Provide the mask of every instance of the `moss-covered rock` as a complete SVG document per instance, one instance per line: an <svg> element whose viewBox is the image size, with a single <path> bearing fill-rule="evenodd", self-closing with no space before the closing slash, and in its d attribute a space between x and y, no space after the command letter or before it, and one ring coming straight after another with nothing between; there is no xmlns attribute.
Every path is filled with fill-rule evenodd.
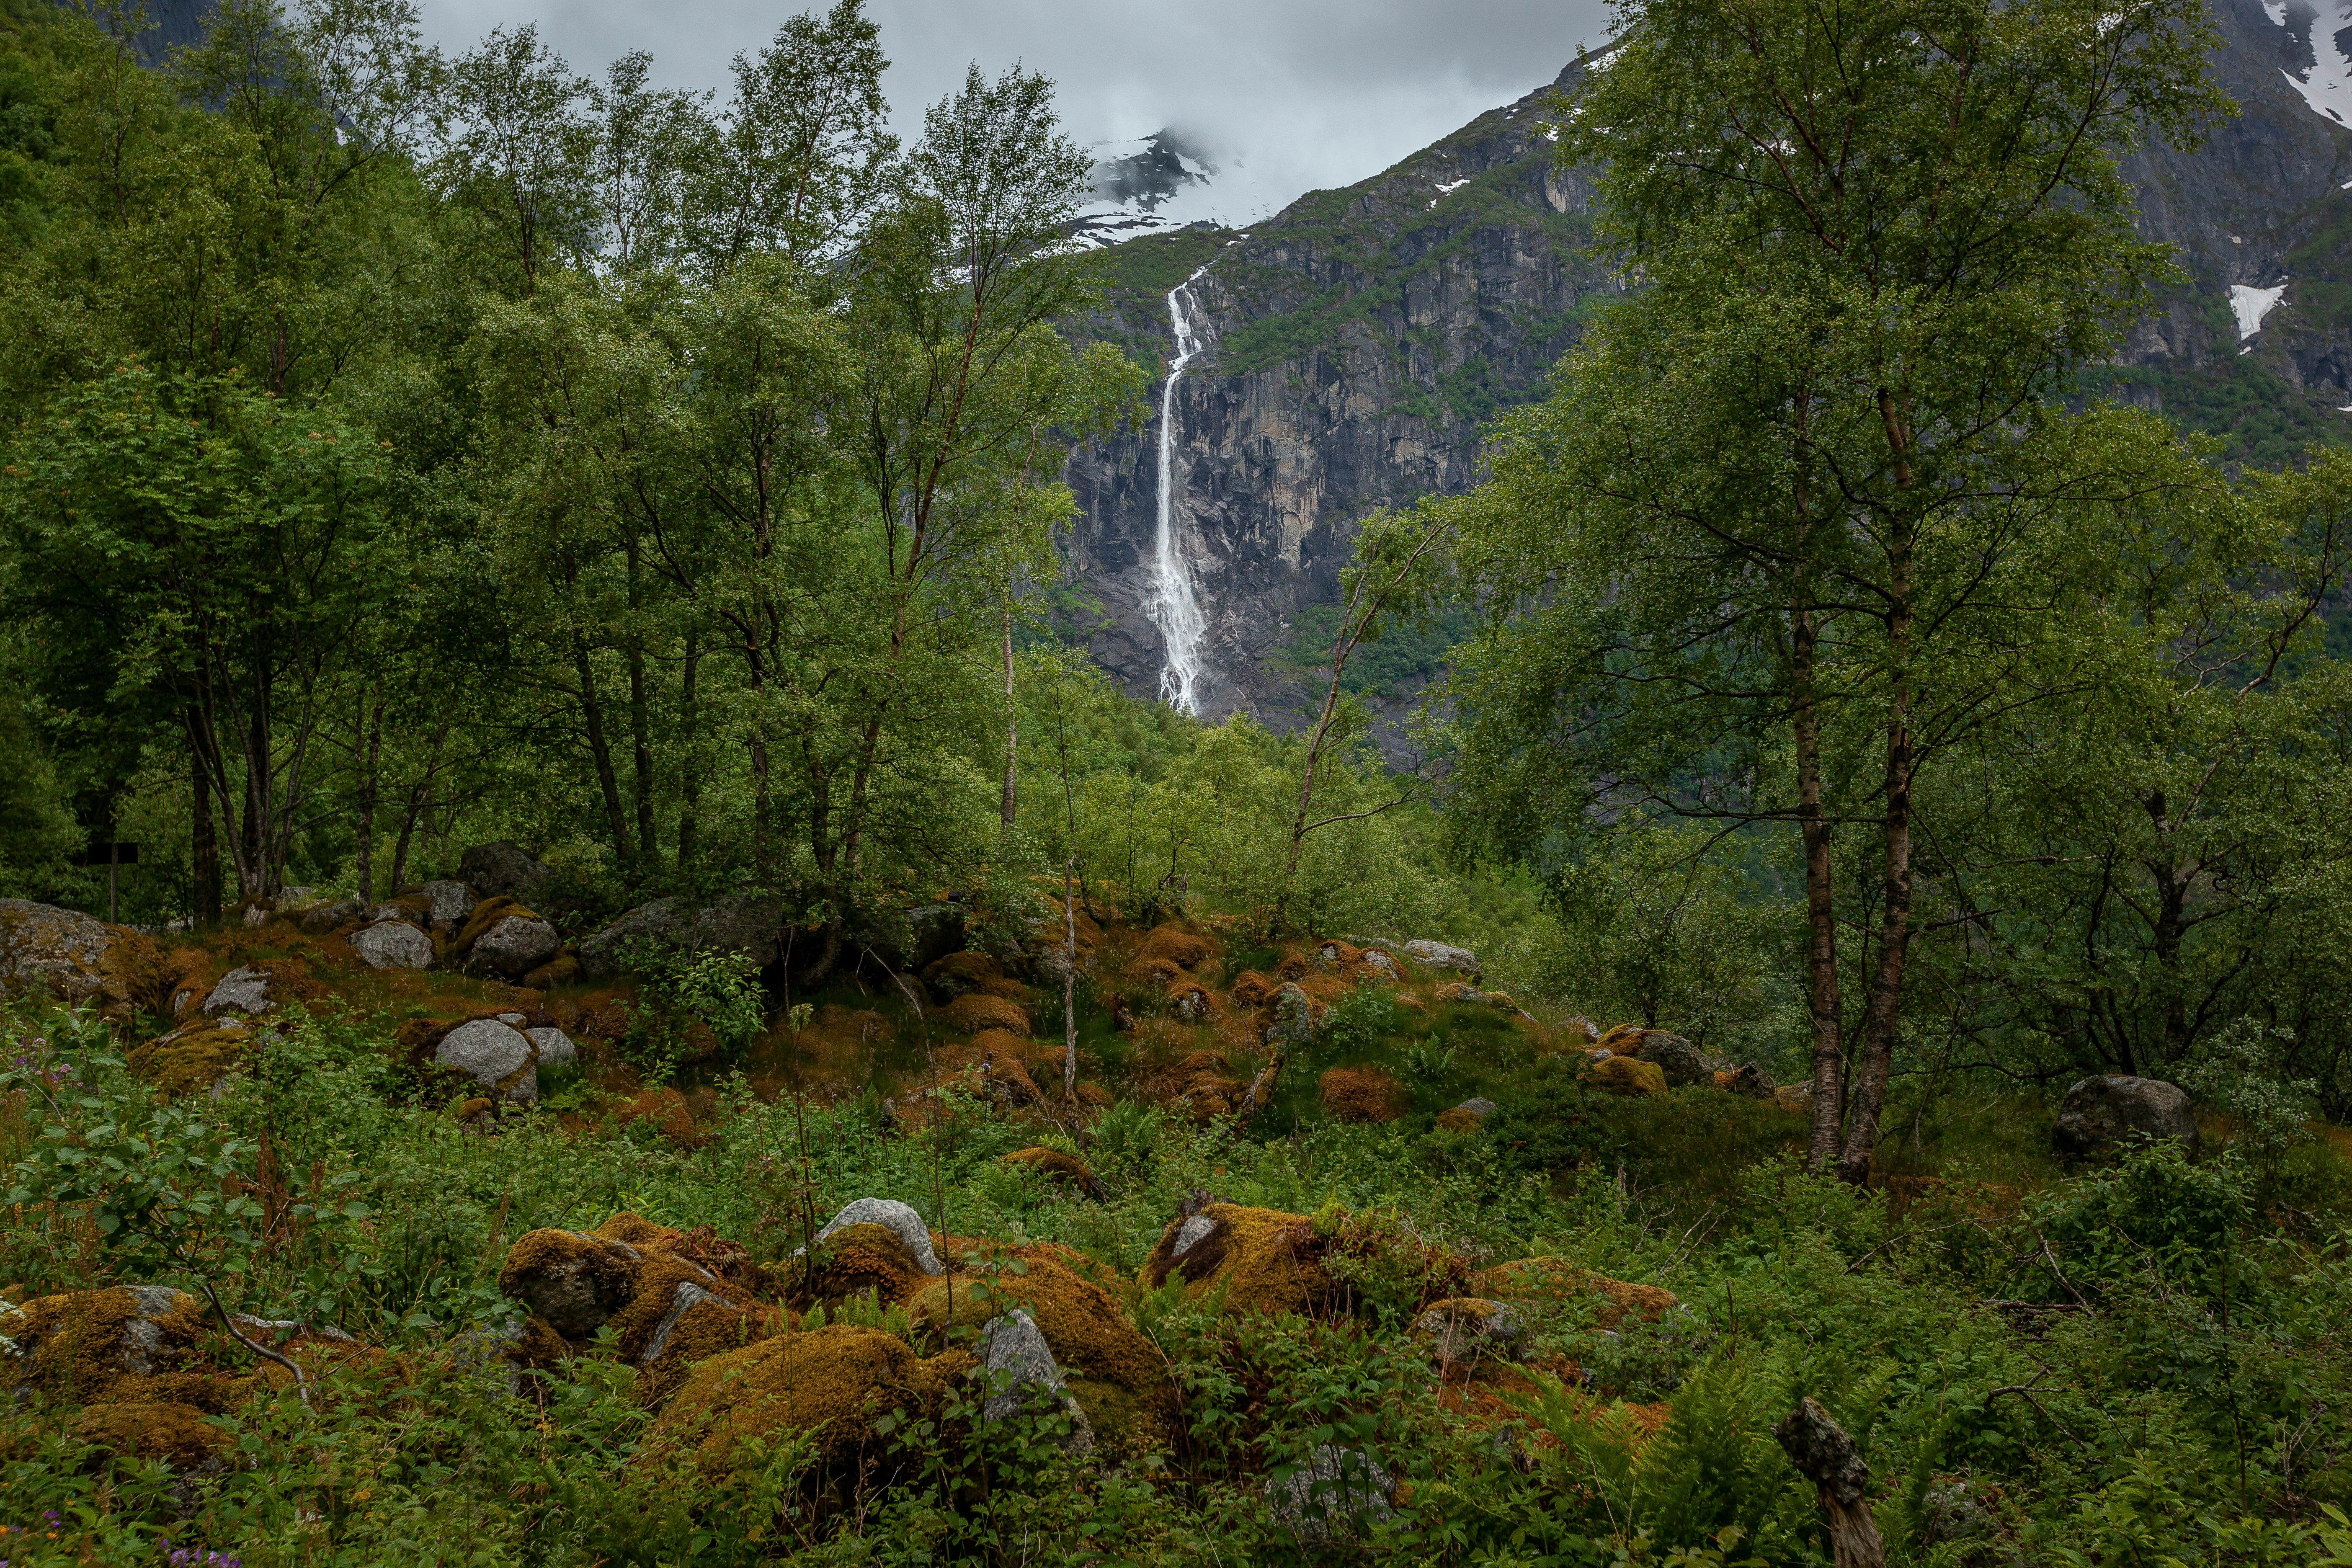
<svg viewBox="0 0 2352 1568"><path fill-rule="evenodd" d="M131 1068L170 1096L205 1092L244 1065L257 1037L244 1024L229 1018L216 1022L199 1016L132 1049L129 1058Z"/></svg>
<svg viewBox="0 0 2352 1568"><path fill-rule="evenodd" d="M1680 1304L1676 1297L1661 1288L1610 1279L1566 1258L1546 1255L1502 1262L1481 1272L1476 1278L1476 1287L1485 1298L1559 1305L1588 1305L1596 1326L1613 1330L1628 1314L1654 1321Z"/></svg>
<svg viewBox="0 0 2352 1568"><path fill-rule="evenodd" d="M1593 1088L1608 1092L1632 1097L1665 1094L1668 1087L1664 1071L1655 1064L1625 1056L1612 1055L1591 1065L1584 1080Z"/></svg>
<svg viewBox="0 0 2352 1568"><path fill-rule="evenodd" d="M165 1286L128 1286L58 1294L37 1299L0 1319L0 1332L15 1344L13 1384L20 1393L37 1391L55 1400L75 1404L106 1403L127 1379L173 1373L207 1373L217 1370L207 1360L205 1308L196 1297Z"/></svg>
<svg viewBox="0 0 2352 1568"><path fill-rule="evenodd" d="M528 1232L511 1247L498 1279L500 1291L571 1342L585 1342L633 1300L647 1254L633 1245L587 1232L549 1228Z"/></svg>
<svg viewBox="0 0 2352 1568"><path fill-rule="evenodd" d="M950 1387L973 1364L970 1355L954 1350L925 1360L902 1339L876 1329L837 1324L759 1342L704 1361L693 1370L656 1419L646 1443L652 1453L685 1455L713 1479L762 1462L762 1449L794 1433L812 1436L821 1465L849 1466L882 1457L887 1442L873 1430L877 1418L890 1411L927 1414L937 1411Z"/></svg>
<svg viewBox="0 0 2352 1568"><path fill-rule="evenodd" d="M1069 1394L1086 1415L1099 1450L1115 1458L1133 1458L1163 1443L1176 1410L1165 1356L1129 1321L1117 1297L1064 1260L1057 1249L1035 1246L1001 1254L988 1271L963 1271L928 1285L908 1303L909 1320L938 1335L954 1326L975 1330L1015 1307L1028 1313L1050 1347Z"/></svg>
<svg viewBox="0 0 2352 1568"><path fill-rule="evenodd" d="M67 1003L95 1005L110 1022L129 1023L139 1011L164 1012L177 973L152 938L125 927L111 925L79 912L17 899L0 899L0 995L44 991Z"/></svg>
<svg viewBox="0 0 2352 1568"><path fill-rule="evenodd" d="M1071 1185L1091 1197L1101 1199L1105 1194L1098 1179L1085 1161L1064 1152L1044 1147L1030 1147L1003 1155L1003 1163L1028 1170L1042 1176Z"/></svg>
<svg viewBox="0 0 2352 1568"><path fill-rule="evenodd" d="M207 1411L187 1404L170 1402L108 1402L89 1405L75 1415L69 1428L73 1436L125 1458L163 1459L180 1471L208 1471L217 1469L233 1442L228 1433L207 1418Z"/></svg>
<svg viewBox="0 0 2352 1568"><path fill-rule="evenodd" d="M897 1231L882 1224L866 1222L849 1225L816 1241L807 1251L793 1296L796 1302L835 1301L851 1295L868 1295L886 1304L907 1300L935 1276L924 1270L919 1258Z"/></svg>
<svg viewBox="0 0 2352 1568"><path fill-rule="evenodd" d="M975 1035L989 1029L1003 1030L1018 1037L1029 1035L1032 1024L1027 1011L1014 1001L976 991L961 995L936 1011L934 1016L943 1027L960 1034Z"/></svg>
<svg viewBox="0 0 2352 1568"><path fill-rule="evenodd" d="M1139 956L1145 961L1166 961L1183 972L1195 969L1213 954L1213 944L1207 939L1175 924L1163 924L1150 931L1141 946Z"/></svg>
<svg viewBox="0 0 2352 1568"><path fill-rule="evenodd" d="M1394 1121L1402 1113L1406 1101L1405 1087L1391 1074L1376 1066L1336 1067L1323 1073L1319 1081L1321 1105L1326 1114L1344 1122L1381 1123Z"/></svg>
<svg viewBox="0 0 2352 1568"><path fill-rule="evenodd" d="M1307 1215L1212 1201L1169 1225L1141 1271L1140 1282L1149 1289L1160 1288L1171 1274L1182 1279L1187 1300L1221 1291L1226 1311L1304 1311L1333 1292L1334 1282L1318 1260L1323 1247Z"/></svg>

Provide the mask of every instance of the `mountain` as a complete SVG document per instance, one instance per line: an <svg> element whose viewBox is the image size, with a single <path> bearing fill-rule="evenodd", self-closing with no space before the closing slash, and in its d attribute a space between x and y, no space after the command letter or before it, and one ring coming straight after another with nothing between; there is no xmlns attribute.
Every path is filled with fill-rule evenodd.
<svg viewBox="0 0 2352 1568"><path fill-rule="evenodd" d="M1098 144L1092 174L1091 201L1081 212L1076 226L1076 237L1090 246L1116 244L1150 235L1175 232L1201 221L1216 227L1227 219L1213 184L1221 170L1205 149L1179 131L1165 128L1145 138Z"/></svg>
<svg viewBox="0 0 2352 1568"><path fill-rule="evenodd" d="M1195 227L1129 240L1108 254L1109 299L1079 330L1156 365L1174 355L1171 289L1200 349L1147 426L1079 450L1066 470L1081 511L1065 551L1070 580L1056 602L1061 625L1132 691L1160 690L1170 642L1162 625L1198 627L1195 709L1212 720L1239 709L1287 729L1319 701L1339 573L1367 513L1475 483L1485 426L1503 408L1543 395L1546 374L1593 310L1625 287L1592 247L1591 174L1553 168L1542 121L1582 68L1571 63L1554 82L1353 187L1311 194L1244 232ZM2352 0L2335 0L2324 16L2304 1L2212 0L2215 79L2241 110L2196 149L2152 144L2127 162L2146 235L2175 244L2183 281L2164 292L2107 375L2112 394L2221 437L2227 459L2275 467L2308 440L2352 437ZM1375 707L1393 718L1443 664L1444 632L1370 649L1363 684ZM1171 551L1159 548L1162 428L1170 437Z"/></svg>

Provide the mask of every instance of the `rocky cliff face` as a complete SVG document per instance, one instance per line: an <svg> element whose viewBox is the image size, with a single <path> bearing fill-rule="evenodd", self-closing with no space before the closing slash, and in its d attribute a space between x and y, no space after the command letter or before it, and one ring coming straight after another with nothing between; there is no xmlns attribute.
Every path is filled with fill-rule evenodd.
<svg viewBox="0 0 2352 1568"><path fill-rule="evenodd" d="M1299 722L1322 689L1308 662L1328 648L1315 606L1329 603L1364 515L1475 483L1484 430L1500 409L1535 397L1591 308L1625 287L1591 247L1590 177L1553 168L1542 121L1580 72L1571 64L1556 82L1349 190L1314 193L1245 234L1196 228L1117 247L1109 307L1084 328L1156 365L1171 352L1168 290L1205 266L1192 291L1212 347L1185 374L1173 397L1175 528L1209 624L1201 712L1213 721L1239 708L1285 729ZM2351 433L2352 258L2352 0L2332 0L2324 17L2303 0L2210 0L2221 37L2214 76L2241 110L2195 150L2151 145L2126 166L2141 195L2144 232L2179 246L2185 284L2166 290L2115 373L2117 394L2225 436L2234 459L2276 464L2306 440ZM1164 645L1150 613L1158 513L1159 395L1149 426L1076 453L1066 472L1081 510L1066 554L1077 590L1061 601L1065 624L1133 692L1157 690ZM1423 682L1407 668L1375 696L1394 710Z"/></svg>

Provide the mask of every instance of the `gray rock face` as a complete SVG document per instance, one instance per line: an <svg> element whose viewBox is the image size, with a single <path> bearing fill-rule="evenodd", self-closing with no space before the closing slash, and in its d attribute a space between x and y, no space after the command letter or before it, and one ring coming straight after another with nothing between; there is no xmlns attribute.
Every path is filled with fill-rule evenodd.
<svg viewBox="0 0 2352 1568"><path fill-rule="evenodd" d="M552 924L541 919L509 916L499 921L476 939L467 954L468 963L514 979L552 958L560 947L560 939Z"/></svg>
<svg viewBox="0 0 2352 1568"><path fill-rule="evenodd" d="M690 910L679 899L665 898L629 910L612 924L579 943L577 951L583 973L606 978L621 972L628 946L644 943L698 951L727 951L746 953L756 966L765 968L782 957L783 910L779 901L743 897Z"/></svg>
<svg viewBox="0 0 2352 1568"><path fill-rule="evenodd" d="M269 977L267 973L248 967L240 967L220 979L201 1006L206 1016L217 1016L225 1013L257 1016L273 1008L277 1005L269 994Z"/></svg>
<svg viewBox="0 0 2352 1568"><path fill-rule="evenodd" d="M0 990L14 992L44 990L63 1000L79 1002L98 993L112 937L104 922L75 911L18 899L0 899Z"/></svg>
<svg viewBox="0 0 2352 1568"><path fill-rule="evenodd" d="M1475 977L1480 973L1476 956L1469 950L1435 941L1423 939L1404 943L1405 952L1423 966L1450 970Z"/></svg>
<svg viewBox="0 0 2352 1568"><path fill-rule="evenodd" d="M591 1250L551 1261L515 1278L509 1287L515 1298L567 1340L578 1341L589 1338L629 1300L634 1283L633 1271L599 1266L595 1253L633 1262L641 1256L625 1243L583 1232L572 1232Z"/></svg>
<svg viewBox="0 0 2352 1568"><path fill-rule="evenodd" d="M696 1306L707 1301L719 1301L722 1306L729 1305L723 1298L692 1281L680 1281L674 1289L670 1305L638 1360L640 1365L650 1365L661 1356L671 1336L685 1315Z"/></svg>
<svg viewBox="0 0 2352 1568"><path fill-rule="evenodd" d="M493 1019L476 1019L453 1028L436 1047L435 1059L442 1065L466 1073L492 1093L503 1092L509 1100L528 1104L538 1098L533 1045L530 1038L511 1026Z"/></svg>
<svg viewBox="0 0 2352 1568"><path fill-rule="evenodd" d="M907 1247L923 1273L936 1277L944 1273L932 1248L928 1227L916 1209L901 1201L864 1197L851 1201L819 1232L816 1239L821 1242L838 1231L860 1224L877 1224L893 1231Z"/></svg>
<svg viewBox="0 0 2352 1568"><path fill-rule="evenodd" d="M519 898L551 875L551 868L512 842L500 841L469 847L461 856L458 869L459 879L482 898L506 897Z"/></svg>
<svg viewBox="0 0 2352 1568"><path fill-rule="evenodd" d="M1640 1059L1660 1066L1671 1088L1713 1083L1713 1073L1703 1053L1685 1037L1663 1031L1651 1031L1643 1037L1637 1055Z"/></svg>
<svg viewBox="0 0 2352 1568"><path fill-rule="evenodd" d="M311 906L300 914L298 923L306 932L320 934L331 931L342 925L360 919L367 912L368 906L355 897Z"/></svg>
<svg viewBox="0 0 2352 1568"><path fill-rule="evenodd" d="M1492 1100L1483 1097L1472 1097L1454 1108L1469 1112L1483 1121L1494 1115L1498 1108Z"/></svg>
<svg viewBox="0 0 2352 1568"><path fill-rule="evenodd" d="M1342 1539L1390 1517L1394 1481L1385 1468L1360 1450L1326 1444L1315 1448L1307 1463L1285 1479L1268 1478L1264 1493L1269 1510L1277 1521L1288 1525L1303 1542L1327 1542Z"/></svg>
<svg viewBox="0 0 2352 1568"><path fill-rule="evenodd" d="M379 969L398 968L419 970L430 968L435 956L431 939L423 931L403 920L385 920L352 933L348 940L351 946L369 966Z"/></svg>
<svg viewBox="0 0 2352 1568"><path fill-rule="evenodd" d="M1266 1045L1287 1051L1302 1049L1312 1045L1315 1037L1315 1022L1312 1003L1304 991L1295 984L1286 983L1275 994L1272 1021L1266 1026L1265 1037Z"/></svg>
<svg viewBox="0 0 2352 1568"><path fill-rule="evenodd" d="M1063 1375L1041 1331L1024 1310L1015 1310L988 1322L981 1331L977 1351L981 1371L990 1379L982 1408L983 1418L992 1422L1006 1419L1042 1394L1057 1401L1073 1421L1073 1433L1062 1443L1066 1451L1079 1454L1091 1453L1095 1442L1087 1418L1066 1389Z"/></svg>
<svg viewBox="0 0 2352 1568"><path fill-rule="evenodd" d="M1387 952L1377 950L1364 952L1361 962L1365 967L1391 981L1402 979L1401 972L1394 961Z"/></svg>
<svg viewBox="0 0 2352 1568"><path fill-rule="evenodd" d="M542 1068L569 1068L576 1064L578 1057L577 1046L562 1029L552 1026L525 1028L524 1033L538 1048L537 1065Z"/></svg>
<svg viewBox="0 0 2352 1568"><path fill-rule="evenodd" d="M2084 1159L2109 1152L2134 1133L2179 1141L2193 1158L2200 1147L2200 1134L2188 1095L2179 1087L2165 1081L2126 1076L2103 1075L2084 1079L2072 1087L2063 1100L2053 1133L2053 1148L2062 1155Z"/></svg>
<svg viewBox="0 0 2352 1568"><path fill-rule="evenodd" d="M477 901L471 887L461 880L443 879L424 883L416 891L430 901L430 921L437 928L448 928L462 925L470 915Z"/></svg>
<svg viewBox="0 0 2352 1568"><path fill-rule="evenodd" d="M1414 1324L1416 1332L1431 1336L1432 1346L1444 1363L1465 1363L1486 1358L1514 1358L1528 1332L1525 1321L1508 1305L1489 1303L1489 1310L1478 1311L1463 1307L1434 1307L1423 1312Z"/></svg>
<svg viewBox="0 0 2352 1568"><path fill-rule="evenodd" d="M1194 1214L1183 1219L1178 1229L1171 1248L1171 1257L1181 1257L1216 1230L1220 1221L1205 1214Z"/></svg>

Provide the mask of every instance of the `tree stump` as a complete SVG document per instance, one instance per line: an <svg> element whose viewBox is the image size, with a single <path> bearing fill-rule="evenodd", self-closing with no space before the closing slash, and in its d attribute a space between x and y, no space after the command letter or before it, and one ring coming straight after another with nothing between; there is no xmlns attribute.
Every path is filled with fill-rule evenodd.
<svg viewBox="0 0 2352 1568"><path fill-rule="evenodd" d="M1867 1468L1852 1440L1813 1399L1807 1397L1772 1431L1795 1468L1816 1484L1819 1502L1828 1521L1836 1568L1885 1568L1885 1548L1865 1498L1869 1476Z"/></svg>

